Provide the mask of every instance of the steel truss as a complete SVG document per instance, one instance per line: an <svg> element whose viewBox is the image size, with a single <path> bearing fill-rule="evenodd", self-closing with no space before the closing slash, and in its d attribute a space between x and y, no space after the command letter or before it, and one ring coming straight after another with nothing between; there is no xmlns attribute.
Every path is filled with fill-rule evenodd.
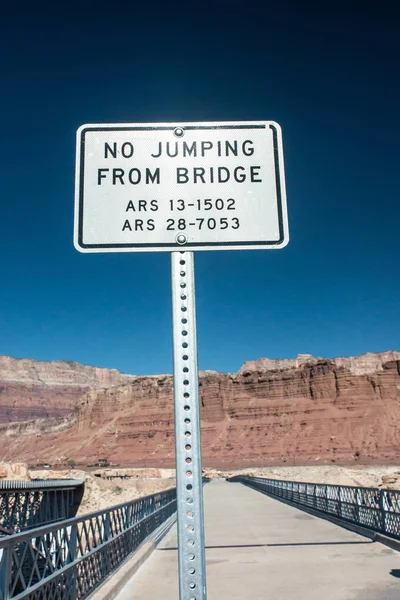
<svg viewBox="0 0 400 600"><path fill-rule="evenodd" d="M11 481L0 482L0 535L10 534L68 518L75 515L83 494L84 480L73 480L59 481L31 481L27 482Z"/></svg>

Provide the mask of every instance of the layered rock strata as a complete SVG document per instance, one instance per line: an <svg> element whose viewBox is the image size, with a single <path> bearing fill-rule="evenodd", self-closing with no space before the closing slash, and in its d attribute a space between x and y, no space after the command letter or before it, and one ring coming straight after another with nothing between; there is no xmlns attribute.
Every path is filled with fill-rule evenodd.
<svg viewBox="0 0 400 600"><path fill-rule="evenodd" d="M60 417L71 414L82 395L91 389L105 388L126 383L132 380L132 376L122 374L115 370L85 366L75 362L59 361L45 362L28 359L17 359L5 356L0 356L0 423L22 421L33 418Z"/></svg>
<svg viewBox="0 0 400 600"><path fill-rule="evenodd" d="M347 359L314 359L308 356L295 359L300 364L262 360L244 365L237 374L202 373L200 380L203 460L205 466L229 468L254 465L344 463L389 463L398 459L400 448L400 353L385 353ZM9 429L0 433L7 443L0 451L0 458L41 462L64 465L66 458L73 458L77 464L90 465L103 458L118 466L174 466L173 393L172 376L134 378L126 385L90 391L81 398L74 414L75 421L64 422L63 430L41 428L36 434L11 433Z"/></svg>

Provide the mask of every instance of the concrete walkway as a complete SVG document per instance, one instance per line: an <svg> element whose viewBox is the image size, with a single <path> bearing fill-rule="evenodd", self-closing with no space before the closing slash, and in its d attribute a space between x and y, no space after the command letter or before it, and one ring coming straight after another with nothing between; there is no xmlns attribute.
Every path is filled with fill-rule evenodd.
<svg viewBox="0 0 400 600"><path fill-rule="evenodd" d="M394 600L400 598L400 554L382 545L265 496L238 483L215 482L204 486L208 600ZM177 543L176 525L118 595L116 600L178 600Z"/></svg>

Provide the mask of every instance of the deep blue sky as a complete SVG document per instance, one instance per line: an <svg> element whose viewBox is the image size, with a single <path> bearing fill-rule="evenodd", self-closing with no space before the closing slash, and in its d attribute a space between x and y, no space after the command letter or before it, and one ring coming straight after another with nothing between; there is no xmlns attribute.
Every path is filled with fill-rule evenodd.
<svg viewBox="0 0 400 600"><path fill-rule="evenodd" d="M143 2L19 3L2 10L1 176L2 208L0 224L1 266L0 321L0 354L45 360L64 359L140 374L172 372L170 284L170 256L166 253L81 255L72 246L75 143L75 130L83 123L225 120L277 120L283 129L291 242L280 251L229 251L196 253L196 272L200 368L235 372L245 359L288 357L304 352L319 356L351 355L400 348L399 199L399 105L400 89L399 14L394 2L284 2L223 0L182 2Z"/></svg>

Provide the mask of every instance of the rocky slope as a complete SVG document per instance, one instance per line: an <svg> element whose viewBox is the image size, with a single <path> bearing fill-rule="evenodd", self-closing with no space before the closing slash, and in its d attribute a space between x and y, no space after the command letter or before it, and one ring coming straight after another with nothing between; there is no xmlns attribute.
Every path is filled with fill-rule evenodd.
<svg viewBox="0 0 400 600"><path fill-rule="evenodd" d="M237 374L203 373L200 381L203 457L204 465L229 468L254 465L342 463L389 463L397 460L400 449L400 352L330 360L301 355L292 361L271 361L267 359L245 364ZM81 398L72 421L53 423L48 430L44 423L34 431L32 424L21 424L17 432L12 428L3 427L0 435L4 442L0 448L0 458L41 462L64 465L66 458L73 458L79 464L88 465L103 457L120 466L173 466L174 456L172 378L168 376L134 378L126 385L90 391Z"/></svg>
<svg viewBox="0 0 400 600"><path fill-rule="evenodd" d="M8 422L23 421L34 418L53 417L60 417L70 414L74 409L80 397L90 389L105 388L126 383L132 380L132 376L122 374L115 370L85 366L75 362L58 361L50 362L45 362L28 359L17 359L5 356L0 356L0 423Z"/></svg>

